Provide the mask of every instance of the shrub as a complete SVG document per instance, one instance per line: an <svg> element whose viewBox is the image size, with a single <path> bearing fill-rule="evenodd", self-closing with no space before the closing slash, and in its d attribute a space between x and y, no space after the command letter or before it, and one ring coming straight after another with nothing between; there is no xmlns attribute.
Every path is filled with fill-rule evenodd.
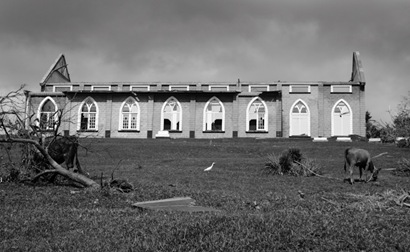
<svg viewBox="0 0 410 252"><path fill-rule="evenodd" d="M387 125L381 129L380 132L380 137L382 142L385 143L394 143L394 142L396 138L396 134L394 128L388 125Z"/></svg>
<svg viewBox="0 0 410 252"><path fill-rule="evenodd" d="M302 154L300 153L300 149L296 148L290 148L286 151L284 151L279 159L279 165L281 166L283 174L284 173L291 173L291 170L293 170L293 166L295 165L295 161L297 162L301 162L302 158Z"/></svg>
<svg viewBox="0 0 410 252"><path fill-rule="evenodd" d="M397 147L402 148L410 148L410 139L408 136L407 138L403 138L398 140L396 143Z"/></svg>
<svg viewBox="0 0 410 252"><path fill-rule="evenodd" d="M281 165L279 163L279 157L273 153L271 154L269 154L267 158L268 159L266 164L265 165L264 173L265 171L267 174L282 175L283 173Z"/></svg>
<svg viewBox="0 0 410 252"><path fill-rule="evenodd" d="M268 161L266 162L264 171L268 174L279 175L287 174L295 176L313 176L321 173L321 168L315 160L307 158L305 159L302 154L298 148L290 148L283 152L279 158L275 153L268 155Z"/></svg>
<svg viewBox="0 0 410 252"><path fill-rule="evenodd" d="M393 171L393 174L397 176L406 176L406 177L410 176L410 160L406 159L407 158L403 158L398 161L398 167L397 169Z"/></svg>

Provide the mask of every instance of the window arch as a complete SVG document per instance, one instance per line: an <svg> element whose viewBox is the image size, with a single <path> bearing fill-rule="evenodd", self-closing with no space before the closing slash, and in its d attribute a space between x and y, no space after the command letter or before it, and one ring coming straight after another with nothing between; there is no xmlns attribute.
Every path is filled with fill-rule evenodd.
<svg viewBox="0 0 410 252"><path fill-rule="evenodd" d="M258 97L254 97L248 105L246 113L246 130L249 131L267 131L268 129L268 116L267 107L264 101Z"/></svg>
<svg viewBox="0 0 410 252"><path fill-rule="evenodd" d="M341 99L340 100L336 102L332 109L332 116L331 114L332 122L332 133L331 131L332 136L346 136L352 134L352 115L352 110L350 106L345 100Z"/></svg>
<svg viewBox="0 0 410 252"><path fill-rule="evenodd" d="M98 120L98 108L97 104L93 98L89 97L87 97L83 102L80 107L79 113L79 117L78 130L86 131L89 130L97 130Z"/></svg>
<svg viewBox="0 0 410 252"><path fill-rule="evenodd" d="M138 103L134 98L130 97L129 96L122 104L120 111L119 129L122 130L139 130L140 126L140 109Z"/></svg>
<svg viewBox="0 0 410 252"><path fill-rule="evenodd" d="M299 100L295 101L290 110L290 128L289 135L292 136L310 136L310 112L309 108L305 102L303 100L299 99Z"/></svg>
<svg viewBox="0 0 410 252"><path fill-rule="evenodd" d="M203 130L206 131L224 131L225 129L225 110L222 102L216 97L212 97L206 104L204 110L204 121Z"/></svg>
<svg viewBox="0 0 410 252"><path fill-rule="evenodd" d="M40 104L38 110L38 116L40 123L39 127L43 130L53 130L58 119L57 111L58 111L57 105L55 101L50 97L46 97Z"/></svg>
<svg viewBox="0 0 410 252"><path fill-rule="evenodd" d="M182 129L182 108L180 104L176 98L172 97L170 97L164 104L161 111L161 129L165 131L181 131Z"/></svg>

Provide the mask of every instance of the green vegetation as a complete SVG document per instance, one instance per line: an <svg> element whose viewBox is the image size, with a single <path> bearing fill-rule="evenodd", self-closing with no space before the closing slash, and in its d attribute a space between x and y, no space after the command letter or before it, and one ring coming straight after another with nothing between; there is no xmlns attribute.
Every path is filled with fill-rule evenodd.
<svg viewBox="0 0 410 252"><path fill-rule="evenodd" d="M392 171L381 170L378 182L348 184L343 182L343 157L345 148L353 146L367 149L374 156L383 152L389 153L374 160L375 166L385 168L399 168L398 160L410 159L410 154L406 148L398 148L392 144L371 144L364 142L342 143L337 142L315 143L310 141L285 139L257 140L253 139L183 140L81 139L81 143L87 150L80 148L80 162L96 181L100 183L100 179L109 180L113 171L115 179L127 179L136 189L128 194L115 191L86 191L71 186L39 185L0 183L1 239L0 250L5 251L233 251L271 251L275 250L298 251L316 250L323 251L409 251L410 208L395 204L401 193L410 191L410 177L393 175ZM324 177L312 176L290 176L268 175L264 170L269 156L297 147L306 159L315 160ZM220 209L221 213L192 213L139 210L130 205L135 202L184 196L190 196L200 205ZM207 173L202 171L212 163L216 163L212 171ZM7 157L3 156L0 165L4 171ZM14 152L17 162L20 154Z"/></svg>
<svg viewBox="0 0 410 252"><path fill-rule="evenodd" d="M410 148L410 93L409 91L408 96L404 96L401 101L397 108L397 112L389 111L391 118L391 123L380 122L378 123L374 120L371 119L372 117L368 111L366 111L366 134L367 138L381 138L381 142L390 143L396 142L398 147L402 147ZM402 139L397 142L397 138Z"/></svg>

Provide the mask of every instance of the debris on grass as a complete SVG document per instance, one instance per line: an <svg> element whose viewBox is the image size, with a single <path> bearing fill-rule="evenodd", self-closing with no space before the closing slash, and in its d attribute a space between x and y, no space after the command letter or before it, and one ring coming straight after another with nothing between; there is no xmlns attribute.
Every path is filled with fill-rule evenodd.
<svg viewBox="0 0 410 252"><path fill-rule="evenodd" d="M287 174L295 176L306 176L304 177L313 176L317 176L321 174L321 168L319 164L313 159L308 158L304 158L302 154L298 148L290 148L282 153L281 156L278 156L273 153L268 155L266 164L265 162L264 172L268 174L276 175L280 175Z"/></svg>
<svg viewBox="0 0 410 252"><path fill-rule="evenodd" d="M396 202L397 205L402 206L410 207L410 197L409 193L408 193L404 191L403 190L403 194L397 198L395 202Z"/></svg>
<svg viewBox="0 0 410 252"><path fill-rule="evenodd" d="M410 176L410 160L409 160L405 158L401 158L397 163L398 163L398 168L395 169L392 173L397 176L401 176L406 177Z"/></svg>
<svg viewBox="0 0 410 252"><path fill-rule="evenodd" d="M159 210L171 211L192 212L219 212L220 210L208 207L196 206L195 204L195 200L189 197L175 197L177 198L172 198L159 200L138 202L131 205L140 209Z"/></svg>
<svg viewBox="0 0 410 252"><path fill-rule="evenodd" d="M321 197L321 199L335 206L340 210L343 208L350 209L356 209L362 211L380 210L388 208L392 206L396 205L410 207L410 197L409 193L404 191L400 192L393 190L387 190L381 193L371 194L358 194L352 193L344 194L345 198L344 202L339 202L334 200ZM345 200L346 200L353 203L346 203ZM341 198L339 194L338 198Z"/></svg>
<svg viewBox="0 0 410 252"><path fill-rule="evenodd" d="M117 188L120 192L124 192L126 193L130 192L134 189L133 185L126 180L122 179L115 179L111 181L110 182L110 187L113 188Z"/></svg>

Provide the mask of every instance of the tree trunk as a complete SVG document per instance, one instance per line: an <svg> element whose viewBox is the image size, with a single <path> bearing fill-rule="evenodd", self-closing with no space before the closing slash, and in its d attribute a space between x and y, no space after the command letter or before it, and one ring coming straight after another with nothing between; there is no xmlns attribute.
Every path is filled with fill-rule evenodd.
<svg viewBox="0 0 410 252"><path fill-rule="evenodd" d="M0 142L6 142L10 143L14 142L30 144L34 145L41 153L47 160L49 163L54 169L56 173L61 175L78 183L90 189L98 189L101 187L98 183L82 174L72 172L66 169L57 163L47 152L37 141L29 139L0 139Z"/></svg>

